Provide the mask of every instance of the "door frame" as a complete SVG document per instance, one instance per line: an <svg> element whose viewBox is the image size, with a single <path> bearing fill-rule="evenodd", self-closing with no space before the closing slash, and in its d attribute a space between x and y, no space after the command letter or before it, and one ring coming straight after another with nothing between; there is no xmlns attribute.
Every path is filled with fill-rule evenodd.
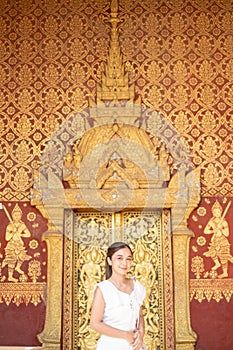
<svg viewBox="0 0 233 350"><path fill-rule="evenodd" d="M193 350L197 338L191 326L189 295L189 246L191 237L193 237L193 233L188 227L187 221L191 213L197 206L200 200L200 167L187 174L177 172L172 178L167 188L158 190L156 194L156 198L153 198L153 206L148 202L150 206L146 209L167 208L171 210L171 214L173 263L174 287L175 342L175 348L178 350ZM49 174L48 178L43 182L47 185L41 190L41 197L36 201L32 202L41 212L44 217L48 219L48 230L44 233L43 238L47 245L48 252L46 314L44 328L42 332L38 334L38 338L44 349L61 349L62 345L63 329L63 318L62 314L63 306L63 266L64 256L63 251L64 229L64 217L66 209L74 209L83 210L88 207L87 203L82 201L78 195L78 189L67 189L57 186L58 181L54 181L55 174ZM141 190L135 190L135 197L132 203L127 209L135 208L136 203L140 209ZM182 183L186 184L184 194L177 197L177 194L180 190L180 181L183 177ZM158 191L166 191L166 201L161 206L160 199L165 197ZM177 181L173 177L177 177Z"/></svg>

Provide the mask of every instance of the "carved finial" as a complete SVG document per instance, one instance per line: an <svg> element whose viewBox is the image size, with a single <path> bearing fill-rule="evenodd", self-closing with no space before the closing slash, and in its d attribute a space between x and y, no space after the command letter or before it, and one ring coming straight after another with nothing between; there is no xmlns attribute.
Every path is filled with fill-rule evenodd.
<svg viewBox="0 0 233 350"><path fill-rule="evenodd" d="M118 13L118 0L112 0L111 3L111 16L113 17L117 17Z"/></svg>
<svg viewBox="0 0 233 350"><path fill-rule="evenodd" d="M122 123L140 123L142 115L142 110L140 97L135 101L135 83L129 83L129 76L134 75L134 69L130 62L124 62L119 39L119 29L122 23L125 19L125 15L119 15L119 0L110 0L110 14L102 20L110 27L110 44L106 63L103 63L101 68L102 74L101 79L101 83L97 84L97 97L95 102L89 96L90 112L90 118L96 125L100 122L107 123L115 123L115 121Z"/></svg>
<svg viewBox="0 0 233 350"><path fill-rule="evenodd" d="M105 67L105 71L102 75L102 83L99 87L97 93L97 98L99 101L110 100L116 102L119 100L134 100L134 86L129 86L128 72L125 71L125 66L123 62L122 55L119 42L119 26L122 21L118 15L118 0L111 0L111 12L110 17L108 21L111 25L111 36L109 52L106 66Z"/></svg>

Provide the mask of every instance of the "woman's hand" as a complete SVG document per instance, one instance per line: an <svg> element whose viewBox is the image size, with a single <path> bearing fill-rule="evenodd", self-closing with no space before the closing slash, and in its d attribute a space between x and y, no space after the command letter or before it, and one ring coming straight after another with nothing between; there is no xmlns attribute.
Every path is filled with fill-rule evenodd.
<svg viewBox="0 0 233 350"><path fill-rule="evenodd" d="M132 345L133 345L136 339L136 332L134 331L127 331L126 330L124 339Z"/></svg>
<svg viewBox="0 0 233 350"><path fill-rule="evenodd" d="M144 333L141 331L137 329L134 333L134 343L132 345L134 350L140 350L141 347L143 342L143 337Z"/></svg>

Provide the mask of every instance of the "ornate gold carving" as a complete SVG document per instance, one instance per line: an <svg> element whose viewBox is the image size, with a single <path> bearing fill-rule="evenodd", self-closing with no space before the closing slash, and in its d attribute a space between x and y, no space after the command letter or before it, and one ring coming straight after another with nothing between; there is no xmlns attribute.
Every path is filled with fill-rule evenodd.
<svg viewBox="0 0 233 350"><path fill-rule="evenodd" d="M155 345L169 349L174 349L174 328L173 301L172 295L173 285L171 277L172 262L171 251L170 220L169 211L165 210L161 218L161 211L153 212L148 212L145 216L136 211L121 213L121 238L128 242L132 247L135 252L134 255L135 263L134 267L135 275L147 287L148 297L146 300L145 309L146 334L145 339L149 350L153 350ZM68 349L79 346L83 349L94 349L99 335L89 329L89 308L88 306L91 299L94 285L99 281L104 278L104 258L108 244L103 245L100 237L98 243L88 242L85 245L80 239L81 230L86 226L88 227L90 218L81 224L80 218L88 217L105 225L105 220L115 222L111 217L118 214L99 213L77 213L77 217L70 210L66 212L65 250L64 253L66 257L64 269L65 269L64 290L64 312L63 345L64 349ZM137 240L128 230L133 224L135 228L135 234L141 239ZM71 339L70 323L72 323L74 335L72 346ZM98 227L95 227L93 233L94 237L98 237ZM73 220L78 224L73 225ZM73 291L69 286L73 285ZM115 231L113 226L111 230ZM163 321L166 316L166 322ZM72 283L70 279L72 275Z"/></svg>
<svg viewBox="0 0 233 350"><path fill-rule="evenodd" d="M64 249L63 253L64 261L64 265L63 269L65 278L63 280L63 285L62 283L63 291L63 325L62 329L63 347L64 350L68 350L72 349L73 339L73 330L71 326L72 322L72 316L71 318L72 313L74 300L73 297L73 290L69 287L72 285L74 273L77 271L77 267L70 263L73 256L73 246L74 242L73 237L73 227L74 217L73 212L69 210L65 210L64 216L64 220L66 223L65 230Z"/></svg>
<svg viewBox="0 0 233 350"><path fill-rule="evenodd" d="M73 331L74 335L73 340L73 347L75 348L79 346L84 349L89 347L93 348L99 336L96 332L91 331L89 327L89 314L93 296L94 285L103 279L104 275L104 259L106 248L110 243L112 239L112 214L110 213L87 212L81 213L77 212L77 215L71 213L71 215L75 215L73 227L70 228L73 241L73 253L68 262L69 266L73 265L73 285L74 287L72 292L74 297L73 306Z"/></svg>
<svg viewBox="0 0 233 350"><path fill-rule="evenodd" d="M230 233L228 221L226 217L229 215L229 210L231 207L231 202L226 199L221 203L217 200L213 201L211 209L212 215L205 225L206 226L200 225L198 227L201 231L203 235L199 235L196 239L197 246L192 245L193 255L191 262L191 270L197 280L191 279L191 287L190 296L192 300L194 298L200 302L205 299L209 301L213 299L218 301L224 298L228 301L230 300L232 294L230 291L231 278L225 279L226 277L230 276L229 264L233 262L232 254L230 250ZM203 205L197 210L198 217L192 217L196 224L200 215L202 222L204 217L209 213ZM205 203L209 205L210 201L206 199ZM224 280L221 284L220 279L224 279Z"/></svg>
<svg viewBox="0 0 233 350"><path fill-rule="evenodd" d="M39 261L34 259L29 262L28 274L31 278L33 283L36 283L38 278L41 274L41 266Z"/></svg>
<svg viewBox="0 0 233 350"><path fill-rule="evenodd" d="M17 203L10 214L4 204L2 206L9 221L10 221L6 228L5 238L6 242L4 250L6 254L0 254L1 261L0 264L0 303L5 302L8 306L12 302L18 306L23 303L27 305L31 303L35 306L44 301L44 297L46 288L46 283L38 282L38 279L41 278L42 272L41 263L39 259L41 253L37 250L38 246L38 241L34 239L30 239L31 234L28 228L22 218L22 210ZM36 215L32 212L28 212L27 219L31 222L35 220ZM35 251L33 256L28 254L28 248Z"/></svg>
<svg viewBox="0 0 233 350"><path fill-rule="evenodd" d="M135 273L135 277L145 286L146 290L146 296L144 302L145 307L148 311L149 307L149 300L151 293L151 291L155 284L156 280L155 271L156 271L156 267L154 268L152 262L151 264L152 258L152 253L149 251L147 251L145 243L142 241L138 240L136 246L136 252L135 250L134 256L136 259Z"/></svg>
<svg viewBox="0 0 233 350"><path fill-rule="evenodd" d="M169 348L173 349L177 348L176 340L173 335L175 331L175 313L176 315L174 296L174 275L172 280L170 277L170 271L175 269L174 268L171 253L173 249L173 245L171 237L171 215L170 210L163 210L162 216L163 238L162 247L163 245L163 256L164 266L163 264L164 272L164 286L163 286L165 294L164 314L168 321L165 326L166 341L166 345L169 350ZM189 346L189 341L184 345L191 349L193 348ZM189 323L189 320L185 320L183 327L185 327L185 323Z"/></svg>
<svg viewBox="0 0 233 350"><path fill-rule="evenodd" d="M86 311L88 315L90 311L93 298L94 287L101 279L101 269L99 263L101 262L102 256L96 246L90 246L92 247L86 249L84 253L84 257L86 257L86 261L81 268L80 279L81 282L84 287L86 296L87 298L86 307Z"/></svg>
<svg viewBox="0 0 233 350"><path fill-rule="evenodd" d="M75 236L74 238L76 242L79 242L85 245L97 244L99 246L103 247L107 247L111 242L112 218L112 213L90 212L85 212L77 213L77 217L76 217L74 222ZM99 256L95 258L99 258Z"/></svg>
<svg viewBox="0 0 233 350"><path fill-rule="evenodd" d="M174 349L174 340L173 336L174 330L174 314L168 310L173 307L173 301L171 297L173 293L173 280L167 281L172 269L170 231L169 211L165 210L162 213L161 211L138 213L140 212L133 211L122 213L123 219L123 239L132 245L134 252L134 258L135 262L134 271L135 276L143 283L147 290L145 301L145 307L144 314L146 329L145 341L149 350L153 350L155 346L168 349Z"/></svg>
<svg viewBox="0 0 233 350"><path fill-rule="evenodd" d="M134 85L129 86L129 78L122 61L122 56L119 43L118 28L119 24L121 21L118 16L118 1L114 0L111 3L111 10L110 19L106 20L111 23L111 39L108 59L107 60L107 64L105 68L105 72L102 75L102 85L97 87L97 101L106 100L114 101L123 100L133 100L134 96Z"/></svg>
<svg viewBox="0 0 233 350"><path fill-rule="evenodd" d="M44 235L44 240L46 240L48 251L48 273L47 290L48 292L46 298L46 319L43 331L38 335L39 341L44 344L50 348L56 349L60 349L61 329L61 321L62 289L62 276L63 268L62 264L63 250L63 236L55 232L46 232Z"/></svg>
<svg viewBox="0 0 233 350"><path fill-rule="evenodd" d="M1 303L5 302L8 306L11 302L17 306L18 306L23 303L27 305L31 303L35 306L36 306L43 301L44 301L45 292L46 288L46 284L38 282L36 283L1 283L0 287L0 303Z"/></svg>
<svg viewBox="0 0 233 350"><path fill-rule="evenodd" d="M194 299L201 303L202 301L207 300L209 303L211 300L215 300L216 302L220 302L222 300L226 300L228 303L231 300L233 292L233 281L232 277L227 279L190 279L190 302Z"/></svg>
<svg viewBox="0 0 233 350"><path fill-rule="evenodd" d="M229 235L229 227L227 221L225 220L225 216L232 202L229 202L225 209L224 213L222 213L222 208L219 202L217 200L212 207L213 216L207 224L204 230L204 234L212 235L209 247L207 252L204 252L204 255L212 258L215 264L212 268L215 272L218 268L222 267L223 273L218 275L218 278L228 277L228 261L233 262L233 257L230 252L230 245L228 237Z"/></svg>
<svg viewBox="0 0 233 350"><path fill-rule="evenodd" d="M2 83L0 108L1 116L4 120L1 136L9 146L7 160L1 157L2 199L8 201L28 201L30 197L31 177L34 160L40 155L46 140L64 120L86 106L95 95L95 86L98 81L100 90L99 96L101 101L101 78L105 81L104 90L109 99L113 94L114 87L127 98L133 96L132 86L141 97L139 105L154 106L175 126L189 146L193 161L195 165L201 164L203 170L202 185L202 196L232 195L231 177L232 169L230 154L231 138L225 139L231 131L232 100L231 83L232 79L231 11L223 12L229 4L218 3L220 11L213 13L206 4L198 4L202 11L190 13L177 11L181 5L169 4L166 14L157 3L151 0L142 5L139 0L132 2L122 0L119 10L115 5L111 9L108 2L79 3L78 8L75 1L62 3L64 13L53 12L62 5L48 3L40 14L41 9L31 0L31 11L27 10L28 6L25 2L15 10L6 0L2 5L1 32L0 74ZM15 171L9 172L11 156L15 151L12 140L20 143L22 136L31 137L32 147L27 151L30 156L23 163L29 167L21 172L21 179L25 175L25 182L17 186L19 179L13 180L21 167L19 160L15 160ZM183 124L176 118L184 113L188 116ZM15 28L16 37L10 34L10 28ZM211 143L216 153L208 152ZM108 20L109 27L104 24L101 18ZM112 39L109 51L109 31ZM14 17L11 13L11 8L16 12ZM108 53L108 61L102 64ZM49 115L45 115L45 110L49 111ZM184 10L189 5L183 4ZM188 28L191 21L193 28ZM12 130L9 134L9 123Z"/></svg>
<svg viewBox="0 0 233 350"><path fill-rule="evenodd" d="M189 268L187 256L187 251L189 247L189 243L192 233L187 230L182 229L181 231L179 228L173 232L173 246L174 268L174 287L175 309L177 310L175 313L176 344L176 349L193 349L197 338L191 327L190 320L190 311L188 301L189 297L188 288L188 282ZM186 288L182 287L186 285Z"/></svg>
<svg viewBox="0 0 233 350"><path fill-rule="evenodd" d="M114 188L118 182L124 180L127 187L142 188L154 187L161 188L165 181L169 181L171 172L170 168L172 164L172 160L165 147L158 139L149 135L142 129L136 127L114 123L113 125L109 125L96 128L86 133L82 139L78 139L72 147L71 151L65 155L63 163L63 180L68 182L71 188L96 187L97 189L110 188ZM87 183L87 177L83 174L93 172L93 163L83 166L80 170L82 159L86 156L87 152L97 147L99 143L102 145L103 153L109 154L108 158L102 160L103 164L98 171L95 181ZM143 170L133 162L132 156L127 153L127 147L122 152L120 145L123 139L136 144L142 144L145 149L141 151L141 158L145 159ZM148 173L153 170L153 175L149 178L144 175L144 172ZM154 160L155 164L154 170L151 164ZM80 180L85 178L84 183ZM148 154L149 150L152 154Z"/></svg>
<svg viewBox="0 0 233 350"><path fill-rule="evenodd" d="M23 240L23 238L27 238L31 236L30 232L22 220L22 211L17 203L12 212L12 219L5 206L3 208L10 222L6 229L6 238L7 244L5 248L5 256L2 263L2 269L7 265L8 273L8 282L18 282L18 279L13 276L15 271L20 275L24 275L25 272L21 269L22 264L26 261L30 260L32 258L27 253Z"/></svg>
<svg viewBox="0 0 233 350"><path fill-rule="evenodd" d="M197 278L201 278L200 273L204 273L204 277L207 277L209 274L213 278L217 277L220 278L228 277L228 266L229 262L233 263L233 258L230 251L229 232L229 226L227 221L225 217L231 205L230 200L227 204L223 212L221 204L216 200L212 207L212 213L213 215L207 223L205 227L203 232L206 237L200 236L196 239L199 246L205 246L209 234L211 237L206 251L203 252L203 256L209 257L213 260L214 264L211 268L211 271L209 272L204 269L203 258L199 257L194 257L192 260L192 269L195 274ZM202 211L199 207L198 214L202 216L206 214L206 210ZM217 272L221 267L222 273L218 274Z"/></svg>
<svg viewBox="0 0 233 350"><path fill-rule="evenodd" d="M195 275L197 279L200 279L201 274L204 270L204 265L203 258L199 256L195 256L192 260L192 264L191 271L194 272Z"/></svg>

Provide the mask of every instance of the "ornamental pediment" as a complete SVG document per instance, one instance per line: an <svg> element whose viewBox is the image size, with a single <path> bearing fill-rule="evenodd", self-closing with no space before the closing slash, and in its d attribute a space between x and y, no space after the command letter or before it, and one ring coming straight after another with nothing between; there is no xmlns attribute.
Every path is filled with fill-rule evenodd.
<svg viewBox="0 0 233 350"><path fill-rule="evenodd" d="M170 175L172 171L172 158L168 153L164 145L157 139L148 134L145 130L129 125L115 123L111 125L106 125L92 129L81 138L76 141L64 157L63 164L63 181L68 183L70 188L83 188L112 189L119 185L135 189L144 189L152 186L154 188L162 188L170 179Z"/></svg>

